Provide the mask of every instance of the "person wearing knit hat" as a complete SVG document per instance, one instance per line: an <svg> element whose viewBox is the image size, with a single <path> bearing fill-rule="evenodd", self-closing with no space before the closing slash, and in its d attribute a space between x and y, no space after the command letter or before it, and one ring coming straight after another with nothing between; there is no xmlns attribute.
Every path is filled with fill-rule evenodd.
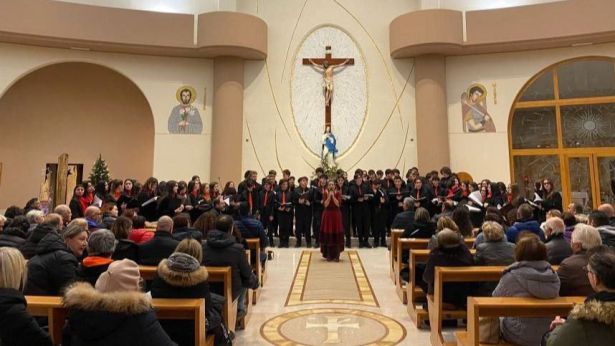
<svg viewBox="0 0 615 346"><path fill-rule="evenodd" d="M126 291L139 291L141 279L139 269L139 267L136 262L128 259L117 261L115 261L109 265L107 271L103 272L98 279L95 286L96 290L107 293L109 292Z"/></svg>
<svg viewBox="0 0 615 346"><path fill-rule="evenodd" d="M176 345L167 334L158 321L149 296L141 291L140 286L141 279L138 266L133 260L125 259L111 263L106 271L102 273L96 282L95 288L88 282L76 282L66 290L63 299L63 304L68 310L67 335L70 335L70 345L88 345L165 346Z"/></svg>
<svg viewBox="0 0 615 346"><path fill-rule="evenodd" d="M216 344L226 344L223 342L228 336L220 314L214 307L215 303L211 297L207 280L208 276L207 268L201 266L202 246L196 239L184 239L180 243L173 254L162 260L158 266L158 274L152 283L151 294L153 298L203 298L206 302L206 326L208 333L215 334ZM194 327L192 321L160 321L163 327L170 337L181 345L194 343ZM221 311L222 306L215 306Z"/></svg>

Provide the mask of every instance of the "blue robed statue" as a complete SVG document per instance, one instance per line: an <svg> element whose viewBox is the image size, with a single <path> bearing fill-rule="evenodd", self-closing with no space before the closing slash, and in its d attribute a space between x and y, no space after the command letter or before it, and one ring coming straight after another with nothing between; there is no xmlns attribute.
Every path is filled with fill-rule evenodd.
<svg viewBox="0 0 615 346"><path fill-rule="evenodd" d="M328 166L331 167L335 166L335 161L336 155L338 151L336 147L336 140L335 136L331 132L330 126L327 126L322 138L322 145L321 160L328 163Z"/></svg>

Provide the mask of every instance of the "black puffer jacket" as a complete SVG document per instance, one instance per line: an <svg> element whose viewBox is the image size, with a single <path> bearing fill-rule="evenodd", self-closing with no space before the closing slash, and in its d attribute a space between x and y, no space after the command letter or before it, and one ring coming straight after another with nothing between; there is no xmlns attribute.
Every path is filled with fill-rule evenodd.
<svg viewBox="0 0 615 346"><path fill-rule="evenodd" d="M0 344L4 346L34 346L53 345L47 333L41 329L32 316L26 310L27 303L22 293L16 290L8 288L0 288Z"/></svg>
<svg viewBox="0 0 615 346"><path fill-rule="evenodd" d="M208 275L207 269L202 266L193 272L183 272L175 271L170 268L166 259L163 259L159 265L157 270L158 276L154 279L151 289L151 294L153 298L203 298L206 302L206 316L208 320L210 329L220 324L221 320L212 321L211 312L213 304L209 290L209 286L207 281ZM194 321L168 320L159 321L164 329L171 338L180 345L194 345Z"/></svg>
<svg viewBox="0 0 615 346"><path fill-rule="evenodd" d="M159 346L176 345L163 330L157 319L148 297L140 292L124 292L102 293L95 290L89 283L79 282L68 288L64 296L64 304L68 309L68 323L66 336L70 336L70 345L75 346L105 346L109 345L120 346ZM69 340L64 340L65 345Z"/></svg>
<svg viewBox="0 0 615 346"><path fill-rule="evenodd" d="M61 290L75 279L78 265L78 260L66 246L62 238L57 232L53 231L41 239L36 250L36 255L28 261L28 276L26 286L24 292L27 295L35 295L56 296L61 295Z"/></svg>
<svg viewBox="0 0 615 346"><path fill-rule="evenodd" d="M116 247L112 257L115 260L129 259L138 262L138 253L139 249L137 244L130 240L126 239L120 239L116 241Z"/></svg>
<svg viewBox="0 0 615 346"><path fill-rule="evenodd" d="M150 240L142 244L138 245L138 263L145 265L158 265L162 259L168 258L172 254L179 243L177 240L173 239L171 233L164 231L156 231L154 237Z"/></svg>
<svg viewBox="0 0 615 346"><path fill-rule="evenodd" d="M175 229L174 228L172 236L175 240L180 241L184 239L194 239L200 242L202 242L203 234L199 231L193 228L186 227L183 227Z"/></svg>
<svg viewBox="0 0 615 346"><path fill-rule="evenodd" d="M26 233L21 230L21 229L13 227L9 227L3 231L0 235L0 247L11 247L19 249L23 244L26 240Z"/></svg>
<svg viewBox="0 0 615 346"><path fill-rule="evenodd" d="M232 288L233 300L239 296L242 287L250 288L254 288L258 287L258 280L253 274L250 266L245 255L245 251L243 246L235 241L235 238L228 233L217 230L212 230L208 232L208 239L204 246L203 257L203 264L206 266L230 266L232 273ZM212 291L223 296L222 290L212 284Z"/></svg>
<svg viewBox="0 0 615 346"><path fill-rule="evenodd" d="M56 228L48 224L41 224L36 227L22 245L20 249L25 258L29 259L35 256L38 244L44 236L51 232L56 231Z"/></svg>

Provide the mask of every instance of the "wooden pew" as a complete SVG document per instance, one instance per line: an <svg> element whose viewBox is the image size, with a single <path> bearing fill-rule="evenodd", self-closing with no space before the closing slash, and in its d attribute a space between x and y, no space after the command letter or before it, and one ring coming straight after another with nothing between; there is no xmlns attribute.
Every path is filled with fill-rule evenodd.
<svg viewBox="0 0 615 346"><path fill-rule="evenodd" d="M214 335L206 336L205 331L205 303L204 299L152 299L152 304L159 320L194 320L195 336L195 345L204 346L214 345ZM67 310L63 305L61 296L26 296L28 312L33 316L47 317L49 322L49 332L54 345L59 345L62 341L62 332L67 314Z"/></svg>
<svg viewBox="0 0 615 346"><path fill-rule="evenodd" d="M442 320L447 319L451 319L466 318L466 310L443 310L443 286L445 282L490 282L499 281L507 266L468 266L464 267L435 267L434 294L427 297L432 345L446 345L442 335ZM557 266L553 266L553 270L557 271Z"/></svg>
<svg viewBox="0 0 615 346"><path fill-rule="evenodd" d="M263 285L265 274L264 275L265 268L262 267L260 259L261 250L260 245L260 239L255 238L253 239L246 239L250 252L255 254L255 263L251 263L252 269L259 279L259 283L262 288ZM260 297L261 289L254 289L252 296L252 303L255 305Z"/></svg>
<svg viewBox="0 0 615 346"><path fill-rule="evenodd" d="M409 257L409 270L410 272L408 285L406 285L407 303L407 310L409 315L417 328L423 328L424 326L423 322L429 319L428 311L420 307L415 306L424 302L425 302L425 294L419 286L415 279L415 274L417 263L426 263L429 257L430 250L424 249L411 249ZM474 255L476 251L472 249L469 251Z"/></svg>
<svg viewBox="0 0 615 346"><path fill-rule="evenodd" d="M398 240L401 236L404 230L402 229L392 229L390 237L390 249L389 253L390 273L391 278L394 284L396 284L399 276L395 276L395 270L397 251Z"/></svg>
<svg viewBox="0 0 615 346"><path fill-rule="evenodd" d="M401 262L403 252L407 251L427 249L430 239L408 238L398 238L396 249L396 254L395 258L399 259L394 265L394 274L398 280L395 281L396 287L396 291L403 304L408 304L406 284L403 283L400 278L400 271L409 266ZM475 238L465 238L464 241L468 248L472 247L475 241Z"/></svg>
<svg viewBox="0 0 615 346"><path fill-rule="evenodd" d="M403 263L402 262L403 253L411 250L426 249L429 239L405 238L399 238L397 242L396 251L396 256L397 260L394 266L394 272L397 279L395 283L396 283L396 291L399 297L403 304L407 304L407 293L406 284L401 281L400 274L402 270L408 267L408 265Z"/></svg>
<svg viewBox="0 0 615 346"><path fill-rule="evenodd" d="M223 309L223 319L229 330L234 332L235 330L237 314L237 300L233 301L232 296L232 282L231 267L215 267L209 266L207 269L209 274L208 279L208 283L217 282L222 283L223 285L225 301ZM153 280L157 275L157 266L141 266L139 268L141 277L146 281Z"/></svg>
<svg viewBox="0 0 615 346"><path fill-rule="evenodd" d="M455 333L458 346L479 346L479 317L545 317L566 316L575 304L582 304L586 297L560 297L547 300L534 298L518 297L468 297L467 318L467 331L459 331Z"/></svg>

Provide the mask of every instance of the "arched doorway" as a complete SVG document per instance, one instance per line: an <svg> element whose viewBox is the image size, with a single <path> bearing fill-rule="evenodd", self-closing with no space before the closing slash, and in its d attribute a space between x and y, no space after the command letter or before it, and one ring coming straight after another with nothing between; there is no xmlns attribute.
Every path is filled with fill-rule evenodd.
<svg viewBox="0 0 615 346"><path fill-rule="evenodd" d="M582 205L586 211L596 208L600 203L615 203L615 59L607 57L585 57L563 61L548 67L529 80L519 93L512 107L509 122L509 143L512 180L527 192L532 191L535 183L545 178L552 179L557 189L561 189L565 203L576 202Z"/></svg>
<svg viewBox="0 0 615 346"><path fill-rule="evenodd" d="M145 97L138 87L127 77L109 68L95 64L79 62L68 62L45 66L22 77L11 86L0 99L0 160L3 164L2 181L0 185L0 209L13 204L23 206L28 199L39 195L39 187L44 178L45 164L57 162L58 155L65 152L69 154L69 163L84 163L83 176L87 178L96 159L100 153L107 163L112 177L121 178L135 178L142 181L153 173L154 135L153 113Z"/></svg>

